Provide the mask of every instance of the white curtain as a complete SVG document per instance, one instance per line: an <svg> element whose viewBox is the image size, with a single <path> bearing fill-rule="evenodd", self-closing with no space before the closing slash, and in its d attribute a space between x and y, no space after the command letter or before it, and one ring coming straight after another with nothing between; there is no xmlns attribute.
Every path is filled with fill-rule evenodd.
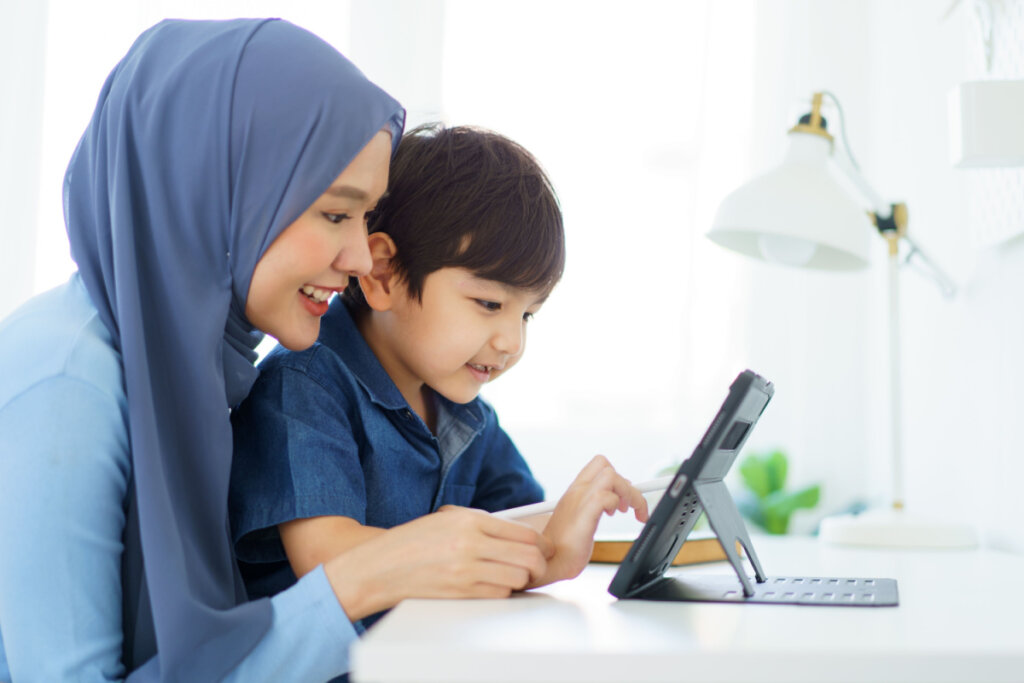
<svg viewBox="0 0 1024 683"><path fill-rule="evenodd" d="M0 205L3 209L3 216L0 220L0 319L34 292L36 204L35 199L38 190L42 128L44 67L46 48L47 0L29 3L12 0L2 0L0 12L4 18L0 25L0 87L4 95L0 98Z"/></svg>

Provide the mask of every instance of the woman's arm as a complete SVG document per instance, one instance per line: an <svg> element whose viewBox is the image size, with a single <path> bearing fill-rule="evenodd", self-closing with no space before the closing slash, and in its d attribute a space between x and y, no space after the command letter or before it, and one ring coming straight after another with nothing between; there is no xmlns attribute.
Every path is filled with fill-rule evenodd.
<svg viewBox="0 0 1024 683"><path fill-rule="evenodd" d="M52 680L97 681L117 680L125 675L121 660L122 639L121 568L124 504L130 473L126 428L119 398L74 377L60 376L39 381L0 407L0 537L4 540L0 559L0 618L3 646L12 681Z"/></svg>
<svg viewBox="0 0 1024 683"><path fill-rule="evenodd" d="M124 527L124 503L131 471L121 407L117 398L83 381L59 376L38 383L1 407L0 417L0 538L4 540L0 561L0 636L8 671L0 680L27 681L121 681L127 675L122 664L121 539ZM348 671L348 646L357 636L323 571L314 573L272 599L273 617L272 628L226 680L239 682L324 680Z"/></svg>
<svg viewBox="0 0 1024 683"><path fill-rule="evenodd" d="M349 670L348 645L357 638L351 622L391 607L406 597L502 597L525 585L532 573L539 575L545 570L542 552L537 547L545 542L533 529L514 523L495 519L479 511L458 509L430 515L389 530L364 527L346 518L318 518L289 523L292 534L282 528L282 539L291 538L290 546L302 548L302 540L315 539L318 530L347 528L355 534L347 551L302 573L298 583L273 597L273 627L253 651L225 680L230 683L249 681L293 681L324 680ZM302 521L326 523L302 526Z"/></svg>
<svg viewBox="0 0 1024 683"><path fill-rule="evenodd" d="M541 534L526 525L498 519L483 511L466 508L447 508L382 532L330 560L325 566L326 574L349 618L355 620L391 607L406 598L500 598L524 587L534 578L544 575L547 570L545 557L551 552L549 544Z"/></svg>
<svg viewBox="0 0 1024 683"><path fill-rule="evenodd" d="M286 553L297 576L302 576L322 563L348 618L355 620L391 607L406 598L505 597L546 572L545 551L550 552L542 535L526 525L497 519L482 511L463 508L448 508L388 530L364 526L347 517L320 517L293 521L279 526Z"/></svg>

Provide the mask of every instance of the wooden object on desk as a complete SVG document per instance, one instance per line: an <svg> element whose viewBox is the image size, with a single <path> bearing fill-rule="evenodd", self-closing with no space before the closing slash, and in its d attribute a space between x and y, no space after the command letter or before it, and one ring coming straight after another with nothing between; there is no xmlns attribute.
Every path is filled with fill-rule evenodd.
<svg viewBox="0 0 1024 683"><path fill-rule="evenodd" d="M693 533L681 547L671 564L677 566L727 560L726 555L717 537L712 533ZM595 541L590 561L596 563L621 563L632 545L633 541L598 537ZM737 550L742 554L742 547L737 543Z"/></svg>

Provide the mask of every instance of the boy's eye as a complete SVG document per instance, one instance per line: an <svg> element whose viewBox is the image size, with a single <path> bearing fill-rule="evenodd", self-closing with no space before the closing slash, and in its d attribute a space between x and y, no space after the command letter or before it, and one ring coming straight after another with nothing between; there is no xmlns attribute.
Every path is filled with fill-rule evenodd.
<svg viewBox="0 0 1024 683"><path fill-rule="evenodd" d="M340 213L342 214L328 213L324 212L323 215L325 219L332 223L337 224L341 223L341 222L350 218L349 214Z"/></svg>
<svg viewBox="0 0 1024 683"><path fill-rule="evenodd" d="M486 300L476 299L475 301L482 307L486 310L493 312L501 310L501 303Z"/></svg>

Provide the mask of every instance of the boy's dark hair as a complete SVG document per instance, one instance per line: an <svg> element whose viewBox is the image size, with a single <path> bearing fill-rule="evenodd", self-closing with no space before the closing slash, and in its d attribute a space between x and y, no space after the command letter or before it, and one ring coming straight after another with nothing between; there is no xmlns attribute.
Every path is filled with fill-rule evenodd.
<svg viewBox="0 0 1024 683"><path fill-rule="evenodd" d="M412 296L422 301L422 286L427 275L445 267L462 267L472 272L475 276L523 289L549 292L563 275L565 256L564 233L561 211L551 183L534 157L520 145L492 131L463 126L447 128L438 123L415 128L403 136L391 165L388 192L369 221L368 232L387 232L398 248L392 265ZM352 278L343 296L355 313L369 309L357 280Z"/></svg>

